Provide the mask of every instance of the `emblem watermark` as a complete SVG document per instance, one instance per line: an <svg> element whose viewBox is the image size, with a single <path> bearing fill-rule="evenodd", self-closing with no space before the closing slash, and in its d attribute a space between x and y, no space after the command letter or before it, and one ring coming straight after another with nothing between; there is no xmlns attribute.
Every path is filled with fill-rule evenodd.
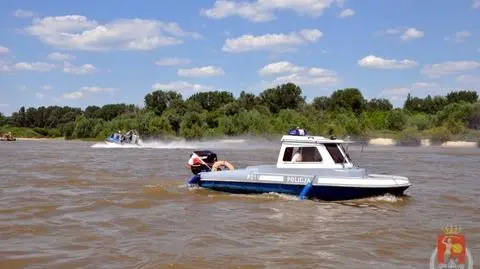
<svg viewBox="0 0 480 269"><path fill-rule="evenodd" d="M430 258L430 269L473 269L473 259L468 247L467 249L466 239L464 235L460 233L460 228L457 226L445 226L443 229L443 234L437 235L437 247L434 249Z"/></svg>

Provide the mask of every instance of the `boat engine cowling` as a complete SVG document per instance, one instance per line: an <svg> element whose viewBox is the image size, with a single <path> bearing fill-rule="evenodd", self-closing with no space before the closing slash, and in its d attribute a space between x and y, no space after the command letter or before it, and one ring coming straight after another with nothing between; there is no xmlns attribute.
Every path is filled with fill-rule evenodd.
<svg viewBox="0 0 480 269"><path fill-rule="evenodd" d="M208 150L205 150L201 151L193 151L188 162L188 164L193 174L195 175L201 172L207 172L211 171L211 168L216 161L217 163L217 157L216 153L213 152Z"/></svg>

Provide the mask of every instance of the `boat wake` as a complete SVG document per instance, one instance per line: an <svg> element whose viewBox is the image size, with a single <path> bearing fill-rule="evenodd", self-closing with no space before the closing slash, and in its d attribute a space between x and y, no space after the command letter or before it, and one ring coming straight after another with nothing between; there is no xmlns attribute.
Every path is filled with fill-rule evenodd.
<svg viewBox="0 0 480 269"><path fill-rule="evenodd" d="M376 196L364 199L370 202L380 202L391 203L395 203L404 202L406 198L404 197L396 196L388 194L383 194L385 195Z"/></svg>
<svg viewBox="0 0 480 269"><path fill-rule="evenodd" d="M182 139L180 140L154 140L144 141L140 140L138 145L107 143L103 142L97 143L91 146L93 148L140 148L163 149L203 149L207 148L212 149L230 149L234 148L251 149L257 149L261 148L266 149L274 149L279 146L274 142L264 139L255 139L251 140L243 139L230 139L208 140L199 141Z"/></svg>

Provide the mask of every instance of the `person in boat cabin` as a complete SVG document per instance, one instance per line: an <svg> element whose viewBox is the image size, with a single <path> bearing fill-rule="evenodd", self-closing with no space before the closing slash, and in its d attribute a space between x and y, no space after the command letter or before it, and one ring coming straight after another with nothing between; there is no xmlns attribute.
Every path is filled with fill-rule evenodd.
<svg viewBox="0 0 480 269"><path fill-rule="evenodd" d="M294 163L298 162L302 162L302 157L301 148L296 148L296 150L292 158L292 162Z"/></svg>

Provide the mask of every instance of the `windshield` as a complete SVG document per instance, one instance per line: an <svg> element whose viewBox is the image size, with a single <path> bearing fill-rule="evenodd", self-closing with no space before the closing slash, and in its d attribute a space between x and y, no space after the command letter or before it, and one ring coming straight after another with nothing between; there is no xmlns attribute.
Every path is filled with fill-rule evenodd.
<svg viewBox="0 0 480 269"><path fill-rule="evenodd" d="M350 157L347 149L344 149L346 148L342 145L344 144L339 144L339 145L344 153L345 153L346 158L348 161L348 162L352 163L352 161Z"/></svg>
<svg viewBox="0 0 480 269"><path fill-rule="evenodd" d="M345 159L344 155L342 153L337 144L333 143L327 143L329 144L325 144L325 146L332 158L335 163L342 163L342 164L346 162Z"/></svg>

